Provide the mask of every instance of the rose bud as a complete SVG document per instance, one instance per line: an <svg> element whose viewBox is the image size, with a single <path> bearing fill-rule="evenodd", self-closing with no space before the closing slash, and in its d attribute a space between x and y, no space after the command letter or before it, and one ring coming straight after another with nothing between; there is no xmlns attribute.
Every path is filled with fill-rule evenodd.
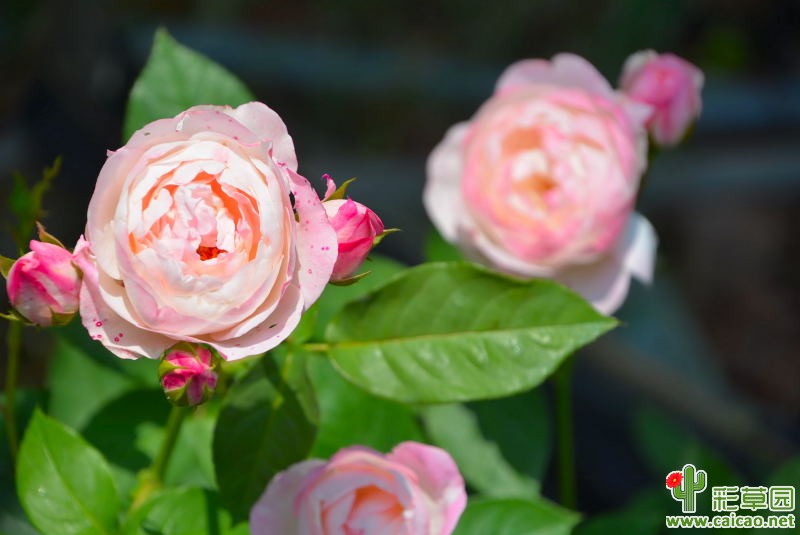
<svg viewBox="0 0 800 535"><path fill-rule="evenodd" d="M403 442L385 456L366 447L356 446L342 449L327 462L313 459L297 463L274 477L250 512L250 528L253 535L291 535L312 534L323 535L362 534L451 535L467 502L464 481L452 457L442 449L414 442Z"/></svg>
<svg viewBox="0 0 800 535"><path fill-rule="evenodd" d="M158 370L161 384L168 399L174 404L180 406L195 406L205 402L213 396L218 381L217 369L221 358L209 345L180 342L167 350L162 357Z"/></svg>
<svg viewBox="0 0 800 535"><path fill-rule="evenodd" d="M684 138L689 128L699 115L701 110L701 91L704 81L703 73L694 65L672 54L658 54L650 49L634 54L626 61L620 83L622 90L628 97L651 106L655 110L647 122L647 129L656 143L663 146L673 146Z"/></svg>
<svg viewBox="0 0 800 535"><path fill-rule="evenodd" d="M54 244L32 240L30 244L31 251L15 261L8 273L6 284L10 303L19 314L32 323L40 326L63 325L69 322L78 310L81 275L72 262L73 256L69 251Z"/></svg>
<svg viewBox="0 0 800 535"><path fill-rule="evenodd" d="M384 226L380 218L371 210L365 206L350 199L343 199L349 181L337 190L335 184L329 175L324 175L328 185L323 205L330 222L336 233L338 245L338 255L331 277L331 282L338 282L350 279L364 261L374 245L384 234Z"/></svg>

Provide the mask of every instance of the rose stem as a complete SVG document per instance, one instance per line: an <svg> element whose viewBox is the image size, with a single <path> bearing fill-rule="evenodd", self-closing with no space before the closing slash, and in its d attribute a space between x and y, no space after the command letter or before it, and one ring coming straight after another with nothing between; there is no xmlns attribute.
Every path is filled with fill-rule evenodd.
<svg viewBox="0 0 800 535"><path fill-rule="evenodd" d="M16 321L11 321L8 326L7 333L7 364L5 388L6 413L5 415L6 433L8 438L10 453L15 464L18 449L17 432L15 413L15 394L18 378L19 357L21 341L21 334L22 324Z"/></svg>
<svg viewBox="0 0 800 535"><path fill-rule="evenodd" d="M166 424L166 433L159 450L152 464L140 477L139 484L133 495L131 512L143 504L150 495L162 487L169 461L177 440L184 419L189 411L185 408L173 405Z"/></svg>
<svg viewBox="0 0 800 535"><path fill-rule="evenodd" d="M562 505L574 510L577 506L574 442L572 414L572 381L573 357L569 356L562 364L553 377L554 384L558 459L559 498Z"/></svg>

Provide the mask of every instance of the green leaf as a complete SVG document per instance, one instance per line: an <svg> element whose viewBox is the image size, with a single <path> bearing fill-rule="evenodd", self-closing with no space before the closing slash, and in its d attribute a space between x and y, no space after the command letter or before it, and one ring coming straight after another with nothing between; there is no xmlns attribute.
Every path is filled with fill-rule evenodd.
<svg viewBox="0 0 800 535"><path fill-rule="evenodd" d="M46 229L38 220L35 224L36 224L39 241L57 246L66 249L66 246L57 238L53 235L49 233Z"/></svg>
<svg viewBox="0 0 800 535"><path fill-rule="evenodd" d="M249 371L245 377L231 388L221 410L214 434L213 450L214 462L221 498L237 520L246 518L251 507L274 475L306 457L314 444L318 414L316 404L305 370L305 357L300 354L277 355L273 352L260 359Z"/></svg>
<svg viewBox="0 0 800 535"><path fill-rule="evenodd" d="M18 460L17 492L21 503L27 514L36 527L46 535L97 534L110 534L116 531L119 500L109 467L102 455L88 444L73 430L46 416L37 410L33 416L21 444Z"/></svg>
<svg viewBox="0 0 800 535"><path fill-rule="evenodd" d="M317 438L310 457L327 458L343 447L355 444L367 446L383 452L388 451L401 442L406 440L423 441L423 435L413 411L404 405L374 397L341 378L335 371L325 357L309 357L308 368L321 411Z"/></svg>
<svg viewBox="0 0 800 535"><path fill-rule="evenodd" d="M5 278L7 278L10 271L12 267L16 260L11 258L5 257L0 254L0 274Z"/></svg>
<svg viewBox="0 0 800 535"><path fill-rule="evenodd" d="M348 188L350 184L358 179L354 177L347 180L340 185L330 196L325 198L324 201L333 200L341 200L345 198Z"/></svg>
<svg viewBox="0 0 800 535"><path fill-rule="evenodd" d="M651 511L643 511L632 509L613 512L589 519L585 522L579 525L575 531L576 535L599 535L618 534L655 535L659 533L660 529L664 522L663 514L659 515L655 514Z"/></svg>
<svg viewBox="0 0 800 535"><path fill-rule="evenodd" d="M364 298L345 307L333 320L326 332L333 364L347 379L375 395L408 403L450 402L501 397L533 388L545 380L569 354L615 326L616 321L600 314L574 293L551 281L512 279L466 263L436 263L412 268Z"/></svg>
<svg viewBox="0 0 800 535"><path fill-rule="evenodd" d="M515 497L535 499L539 494L539 482L518 473L503 457L498 445L484 438L475 415L463 405L455 404L429 407L422 412L426 429L434 444L446 450L451 454L468 484L477 491L488 497L503 498Z"/></svg>
<svg viewBox="0 0 800 535"><path fill-rule="evenodd" d="M543 481L550 461L553 442L553 436L550 418L551 412L545 394L544 389L541 387L513 396L497 399L472 402L467 405L474 413L484 437L497 444L504 458L519 472L527 475L538 481Z"/></svg>
<svg viewBox="0 0 800 535"><path fill-rule="evenodd" d="M463 257L456 247L449 243L440 235L436 229L431 229L425 241L425 258L430 262L438 262L461 261Z"/></svg>
<svg viewBox="0 0 800 535"><path fill-rule="evenodd" d="M236 106L256 99L241 81L228 71L208 58L180 44L172 38L166 30L160 28L155 35L153 47L147 63L133 86L129 97L124 125L123 137L126 141L139 128L157 119L170 118L195 105L223 105Z"/></svg>
<svg viewBox="0 0 800 535"><path fill-rule="evenodd" d="M510 499L508 500L481 500L473 501L468 505L457 526L454 535L568 535L580 519L578 514L543 500L531 501Z"/></svg>
<svg viewBox="0 0 800 535"><path fill-rule="evenodd" d="M371 274L356 284L348 286L339 286L329 285L325 290L314 306L318 311L312 340L323 340L326 326L337 312L338 312L349 302L359 298L379 287L406 268L403 264L379 255L371 255L364 267L370 270Z"/></svg>
<svg viewBox="0 0 800 535"><path fill-rule="evenodd" d="M98 343L90 340L82 326L75 322L74 326L57 330L48 382L51 394L48 409L50 415L75 429L82 430L89 420L107 403L125 393L143 386L157 386L157 376L155 370L157 362L144 359L137 361L123 361L106 350ZM65 335L69 330L73 330L85 338L85 343L94 344L94 353L89 353ZM132 369L145 368L149 373L147 383L134 375Z"/></svg>
<svg viewBox="0 0 800 535"><path fill-rule="evenodd" d="M708 473L708 486L737 485L743 484L741 477L725 459L700 441L691 433L661 412L651 408L645 408L637 411L634 428L635 436L641 453L654 474L659 477L659 483L672 471L682 469L685 464L690 463Z"/></svg>
<svg viewBox="0 0 800 535"><path fill-rule="evenodd" d="M21 253L27 250L28 243L36 222L42 216L42 204L44 195L49 189L54 179L60 172L62 159L59 155L50 167L45 167L42 173L42 178L29 188L25 178L20 173L15 173L13 177L13 184L8 201L8 206L11 212L15 214L17 221L10 231Z"/></svg>
<svg viewBox="0 0 800 535"><path fill-rule="evenodd" d="M221 507L218 495L211 491L195 488L169 489L154 496L146 502L127 519L122 531L122 535L188 535L207 534L228 535L234 533L230 514Z"/></svg>

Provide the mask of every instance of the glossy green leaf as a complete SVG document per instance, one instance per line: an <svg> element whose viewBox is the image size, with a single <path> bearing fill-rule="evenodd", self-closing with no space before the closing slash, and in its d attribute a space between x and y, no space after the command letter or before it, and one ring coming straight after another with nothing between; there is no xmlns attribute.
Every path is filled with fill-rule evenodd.
<svg viewBox="0 0 800 535"><path fill-rule="evenodd" d="M308 367L320 408L320 421L316 441L310 457L327 458L341 448L355 444L371 447L382 452L389 451L400 442L408 440L423 441L423 435L414 413L410 408L404 405L375 397L347 382L333 369L329 361L323 357L311 357L308 362Z"/></svg>
<svg viewBox="0 0 800 535"><path fill-rule="evenodd" d="M228 71L208 58L180 44L172 38L166 30L160 28L155 35L153 47L147 63L132 88L127 105L123 136L126 141L137 129L157 119L173 117L188 108L197 105L225 105L236 106L256 99L241 81Z"/></svg>
<svg viewBox="0 0 800 535"><path fill-rule="evenodd" d="M346 306L334 319L326 331L333 363L344 377L375 395L408 403L450 402L500 397L530 389L544 381L568 355L613 327L616 321L601 315L573 292L551 281L512 279L467 263L435 263L412 268L362 299Z"/></svg>
<svg viewBox="0 0 800 535"><path fill-rule="evenodd" d="M124 535L193 535L206 534L229 535L240 532L239 528L234 532L230 514L222 508L217 493L197 488L169 489L154 496L147 501L126 520L122 533Z"/></svg>
<svg viewBox="0 0 800 535"><path fill-rule="evenodd" d="M157 379L154 362L144 359L137 361L123 361L109 352L98 343L90 340L82 326L76 321L74 325L58 330L53 350L53 358L47 379L51 394L48 406L48 414L75 429L82 430L89 421L103 406L124 393L143 386L157 387ZM133 374L132 370L142 368L151 373L146 382ZM93 346L81 346L74 342L71 336L84 337L86 344L97 344ZM68 331L73 331L73 335L67 336Z"/></svg>
<svg viewBox="0 0 800 535"><path fill-rule="evenodd" d="M120 503L109 467L102 455L88 444L73 430L46 416L37 410L33 416L21 444L18 460L17 491L21 503L31 521L45 535L90 535L115 533Z"/></svg>
<svg viewBox="0 0 800 535"><path fill-rule="evenodd" d="M223 405L214 434L213 451L215 469L221 497L236 519L246 518L250 508L264 490L267 484L275 474L306 457L314 444L318 414L312 388L306 375L304 357L296 354L278 355L271 353L262 358L250 369L245 377L231 388Z"/></svg>
<svg viewBox="0 0 800 535"><path fill-rule="evenodd" d="M318 341L323 340L326 327L330 321L347 303L364 296L373 290L383 285L389 280L403 271L407 267L402 264L391 259L374 254L373 253L363 265L363 269L370 270L370 275L350 286L340 286L328 285L323 293L313 308L317 310L316 314L313 339Z"/></svg>
<svg viewBox="0 0 800 535"><path fill-rule="evenodd" d="M422 412L426 430L434 444L446 450L451 454L468 484L484 496L507 498L511 497L536 499L539 493L539 482L519 474L504 458L497 444L484 438L478 425L478 419L465 405L454 404L429 407Z"/></svg>
<svg viewBox="0 0 800 535"><path fill-rule="evenodd" d="M568 535L580 519L578 514L543 500L534 501L510 499L508 500L481 500L471 501L462 516L453 535Z"/></svg>

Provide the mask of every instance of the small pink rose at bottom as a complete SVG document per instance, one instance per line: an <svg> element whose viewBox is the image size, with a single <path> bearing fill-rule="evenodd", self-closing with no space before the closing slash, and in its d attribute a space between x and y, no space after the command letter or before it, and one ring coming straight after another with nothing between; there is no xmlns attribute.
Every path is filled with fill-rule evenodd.
<svg viewBox="0 0 800 535"><path fill-rule="evenodd" d="M250 512L250 527L252 535L303 535L307 534L330 535L451 535L467 501L464 481L453 459L442 449L414 442L403 442L386 455L365 447L356 446L342 449L328 461L310 460L299 463L275 476Z"/></svg>
<svg viewBox="0 0 800 535"><path fill-rule="evenodd" d="M215 391L218 379L216 370L221 358L213 349L206 345L181 342L168 349L163 355L158 370L162 386L166 396L173 404L181 406L195 406L205 402L212 397Z"/></svg>
<svg viewBox="0 0 800 535"><path fill-rule="evenodd" d="M19 314L32 323L41 326L61 325L69 322L78 310L81 281L81 275L73 263L73 254L60 246L45 242L32 240L30 244L31 251L16 260L8 273L6 286L10 303Z"/></svg>

